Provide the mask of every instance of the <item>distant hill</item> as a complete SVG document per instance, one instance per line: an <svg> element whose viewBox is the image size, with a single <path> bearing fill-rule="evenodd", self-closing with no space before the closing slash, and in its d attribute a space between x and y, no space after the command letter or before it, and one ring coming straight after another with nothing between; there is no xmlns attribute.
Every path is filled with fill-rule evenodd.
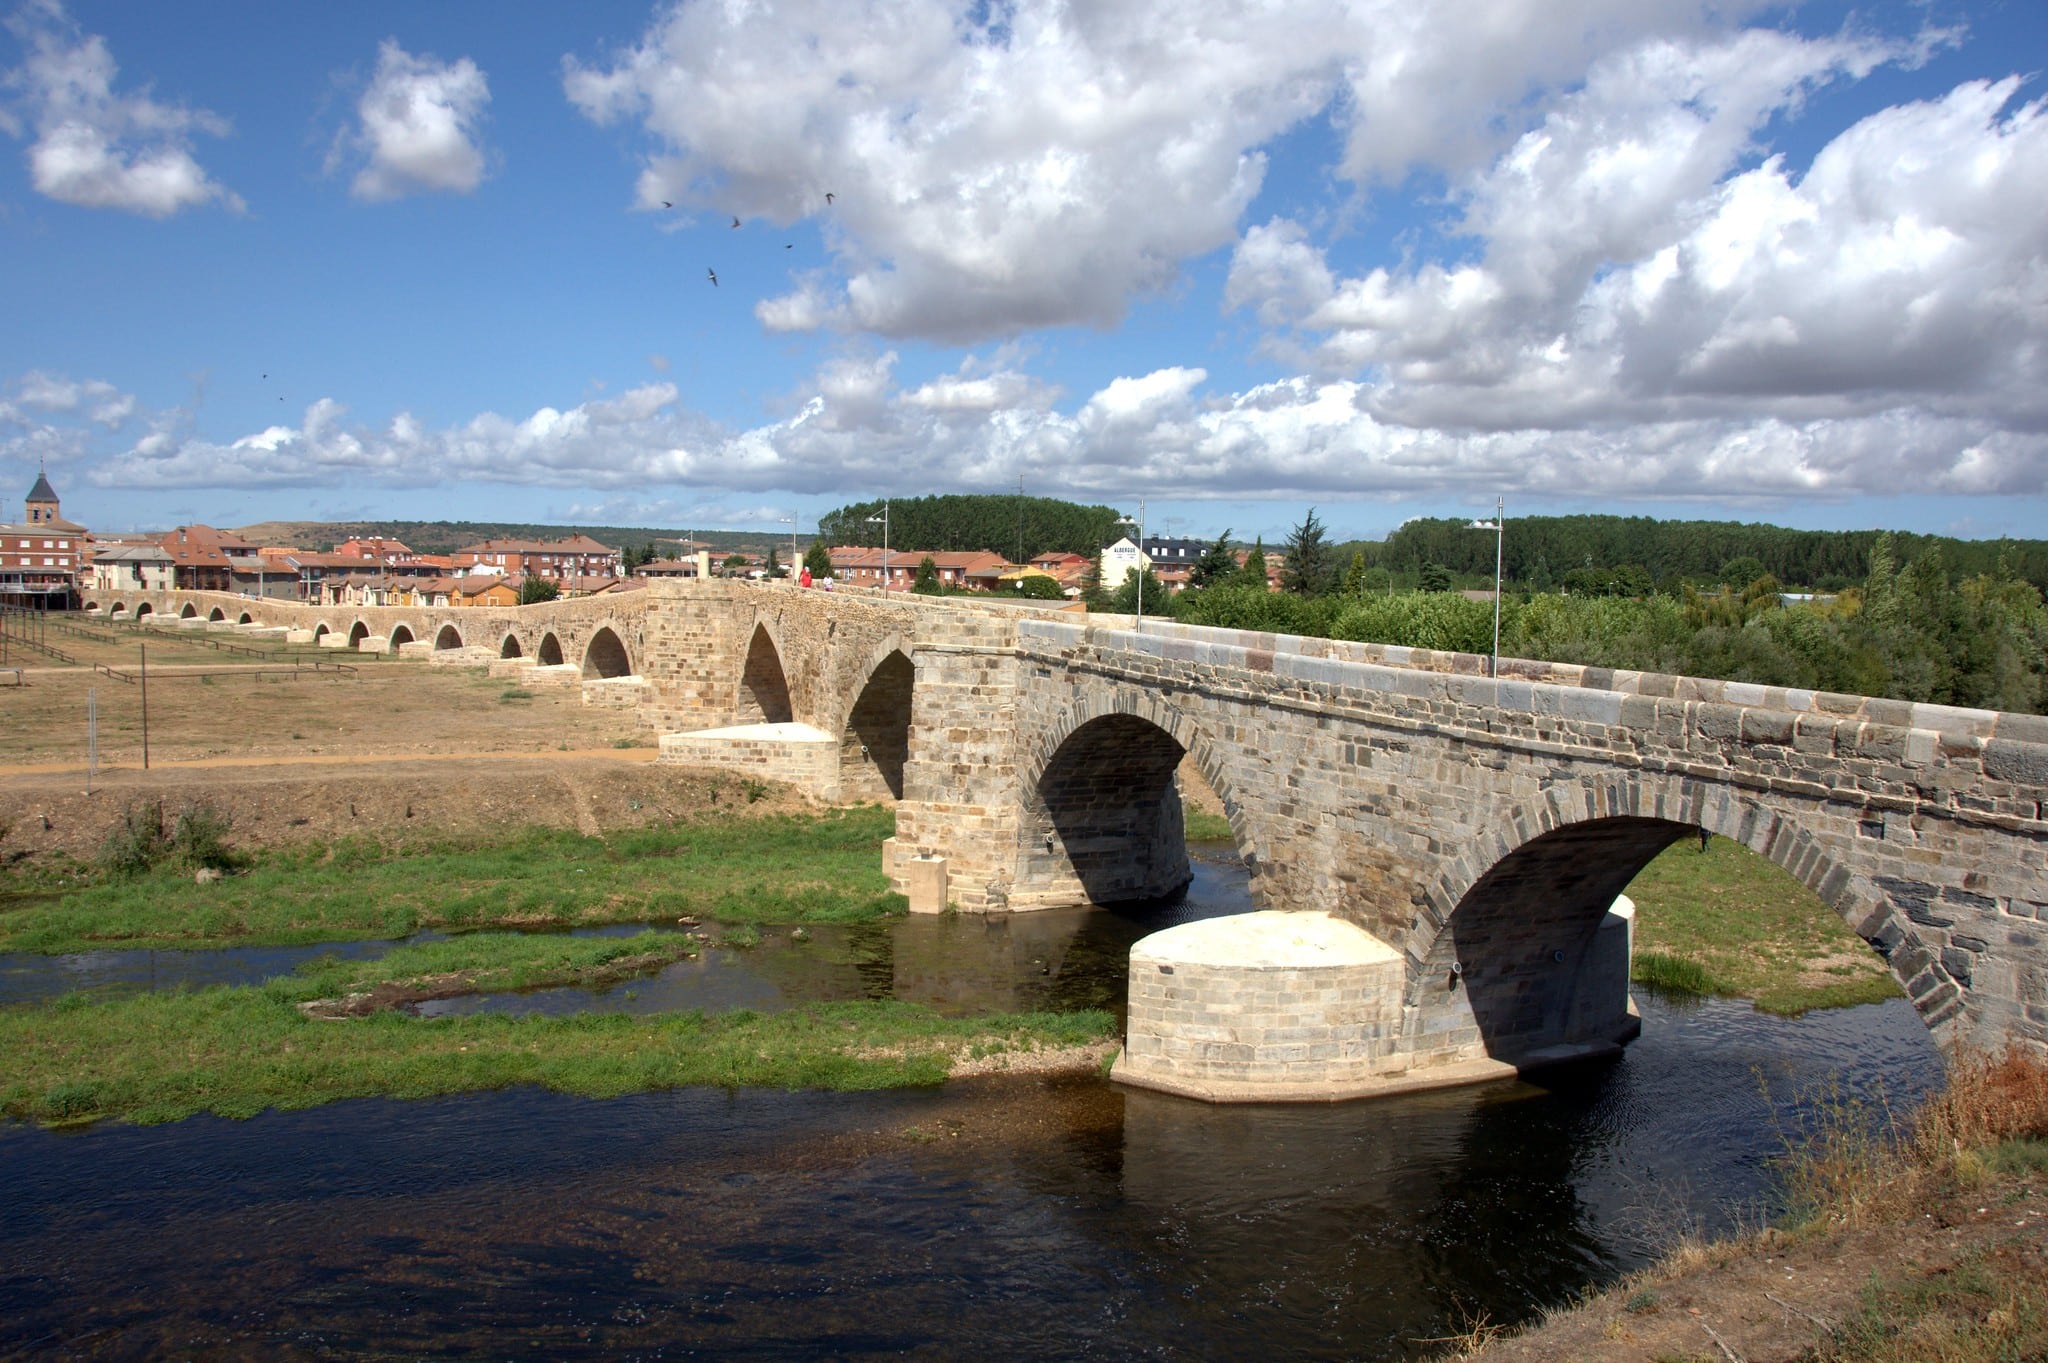
<svg viewBox="0 0 2048 1363"><path fill-rule="evenodd" d="M446 554L486 539L522 539L557 540L580 533L611 547L639 549L653 544L664 557L672 551L680 557L686 532L680 529L497 522L369 520L344 522L268 521L236 528L234 532L257 544L324 550L349 539L381 537L399 540L418 553ZM789 537L755 531L694 531L687 532L694 544L720 554L736 552L764 553L772 544L788 548ZM810 536L798 535L798 543L807 546Z"/></svg>

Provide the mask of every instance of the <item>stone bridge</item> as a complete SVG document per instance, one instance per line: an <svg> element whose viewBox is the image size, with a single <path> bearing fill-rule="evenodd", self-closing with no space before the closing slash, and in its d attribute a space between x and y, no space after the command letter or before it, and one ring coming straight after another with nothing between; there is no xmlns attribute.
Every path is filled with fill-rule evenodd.
<svg viewBox="0 0 2048 1363"><path fill-rule="evenodd" d="M1498 680L1481 657L1068 614L1054 608L707 582L521 608L333 610L205 593L91 594L92 609L192 616L184 628L291 628L432 657L459 649L495 668L516 657L572 671L590 700L631 700L670 760L712 762L803 781L824 799L893 799L898 822L886 869L917 906L990 913L1161 896L1189 879L1178 784L1191 766L1221 799L1261 908L1291 912L1279 936L1133 953L1130 1042L1118 1072L1130 1081L1215 1097L1331 1096L1471 1078L1609 1048L1629 1034L1626 920L1613 911L1622 889L1665 846L1703 830L1747 844L1814 891L1884 958L1939 1041L2048 1043L2048 719L1743 684L1502 659Z"/></svg>

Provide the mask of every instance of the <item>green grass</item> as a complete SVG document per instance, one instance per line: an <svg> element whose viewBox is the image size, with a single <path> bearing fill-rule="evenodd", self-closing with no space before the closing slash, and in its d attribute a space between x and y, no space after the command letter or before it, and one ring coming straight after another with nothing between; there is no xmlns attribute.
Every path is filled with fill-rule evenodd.
<svg viewBox="0 0 2048 1363"><path fill-rule="evenodd" d="M1777 866L1739 843L1716 837L1704 853L1691 839L1671 846L1642 871L1626 890L1637 906L1633 979L1696 993L1750 998L1760 1011L1786 1015L1877 1001L1902 992L1883 961L1821 900Z"/></svg>
<svg viewBox="0 0 2048 1363"><path fill-rule="evenodd" d="M1235 841L1235 835L1226 817L1222 815L1189 808L1185 813L1185 839L1191 842L1214 841Z"/></svg>
<svg viewBox="0 0 2048 1363"><path fill-rule="evenodd" d="M0 950L57 953L101 948L295 944L407 935L425 928L568 926L710 915L727 922L861 922L905 911L880 870L880 843L893 832L893 812L873 806L816 815L767 817L630 830L601 840L562 830L528 829L508 838L472 844L426 841L387 846L363 839L255 855L242 872L212 885L195 885L188 873L165 868L126 878L102 876L83 886L54 887L17 885L0 924Z"/></svg>
<svg viewBox="0 0 2048 1363"><path fill-rule="evenodd" d="M271 982L269 988L298 1002L341 997L386 984L457 979L468 992L497 992L574 984L597 984L648 972L696 953L697 942L679 933L644 932L628 937L572 937L563 935L483 932L396 948L374 961L315 961L301 967L297 974Z"/></svg>
<svg viewBox="0 0 2048 1363"><path fill-rule="evenodd" d="M428 1020L390 1013L333 1021L309 1020L296 1006L309 982L296 978L256 987L145 995L100 1003L73 994L50 1009L0 1011L0 1117L47 1124L111 1118L151 1124L207 1112L234 1118L370 1095L417 1098L527 1084L596 1097L692 1085L860 1089L929 1085L945 1078L954 1052L1080 1045L1107 1039L1114 1024L1106 1013L1008 1015L950 1020L912 1003L868 1002L817 1005L769 1017L743 1012L710 1018L694 1013L642 1017L588 1014L559 1018L486 1015Z"/></svg>

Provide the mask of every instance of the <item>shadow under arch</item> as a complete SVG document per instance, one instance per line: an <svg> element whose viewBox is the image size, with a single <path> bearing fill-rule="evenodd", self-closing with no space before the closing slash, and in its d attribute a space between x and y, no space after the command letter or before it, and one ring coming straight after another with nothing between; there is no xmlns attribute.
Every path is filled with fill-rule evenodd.
<svg viewBox="0 0 2048 1363"><path fill-rule="evenodd" d="M239 616L237 623L241 625L248 625L254 623L253 617L250 612L244 611Z"/></svg>
<svg viewBox="0 0 2048 1363"><path fill-rule="evenodd" d="M179 614L179 619L189 619L196 618L198 614L196 607L193 603L186 602Z"/></svg>
<svg viewBox="0 0 2048 1363"><path fill-rule="evenodd" d="M499 657L506 659L523 657L523 650L516 634L509 631L504 637L499 650Z"/></svg>
<svg viewBox="0 0 2048 1363"><path fill-rule="evenodd" d="M396 652L400 645L416 642L416 636L409 625L401 623L394 626L388 641L389 651Z"/></svg>
<svg viewBox="0 0 2048 1363"><path fill-rule="evenodd" d="M154 614L154 609L150 603L146 601L137 604L134 613L136 620L144 616Z"/></svg>
<svg viewBox="0 0 2048 1363"><path fill-rule="evenodd" d="M324 620L316 623L313 633L315 641L333 632L330 627Z"/></svg>
<svg viewBox="0 0 2048 1363"><path fill-rule="evenodd" d="M215 605L210 612L207 618L209 623L218 622L225 622L226 618L226 614L223 608Z"/></svg>
<svg viewBox="0 0 2048 1363"><path fill-rule="evenodd" d="M559 639L550 631L544 634L536 650L536 661L540 666L560 666L563 662L563 655Z"/></svg>
<svg viewBox="0 0 2048 1363"><path fill-rule="evenodd" d="M1024 863L1017 879L1041 894L1069 882L1090 903L1114 903L1169 894L1189 881L1184 815L1174 775L1188 756L1224 804L1236 844L1256 875L1256 858L1239 803L1199 726L1178 708L1152 694L1118 691L1112 697L1072 707L1043 733L1024 785L1021 830Z"/></svg>
<svg viewBox="0 0 2048 1363"><path fill-rule="evenodd" d="M788 683L780 659L780 652L765 623L757 622L750 640L742 671L736 709L739 724L793 722L794 714Z"/></svg>
<svg viewBox="0 0 2048 1363"><path fill-rule="evenodd" d="M127 608L123 602L117 600L112 602L108 610L109 617L126 614Z"/></svg>
<svg viewBox="0 0 2048 1363"><path fill-rule="evenodd" d="M904 773L908 758L915 680L915 669L901 640L892 640L878 650L882 656L870 662L866 680L841 729L840 781L843 799L902 800L904 790Z"/></svg>
<svg viewBox="0 0 2048 1363"><path fill-rule="evenodd" d="M348 635L349 648L357 648L369 635L369 628L365 622L357 620L352 625Z"/></svg>
<svg viewBox="0 0 2048 1363"><path fill-rule="evenodd" d="M464 643L460 632L453 623L444 623L434 637L434 647L436 651L464 648Z"/></svg>
<svg viewBox="0 0 2048 1363"><path fill-rule="evenodd" d="M1748 847L1811 891L1882 957L1902 987L1899 946L1918 940L1886 901L1858 894L1851 879L1794 820L1768 807L1716 793L1706 799L1669 800L1639 776L1626 781L1554 788L1533 805L1512 810L1465 862L1484 869L1463 885L1446 877L1429 890L1430 911L1443 919L1433 931L1423 922L1411 936L1408 1006L1424 1014L1455 1008L1469 1012L1490 1057L1511 1061L1548 1046L1581 1043L1607 1023L1611 1001L1592 996L1614 972L1599 939L1612 903L1659 852L1704 830ZM1927 952L1913 951L1914 971L1929 969ZM1942 991L1923 991L1922 998L1939 1000Z"/></svg>
<svg viewBox="0 0 2048 1363"><path fill-rule="evenodd" d="M633 674L631 659L623 642L610 625L599 628L591 637L585 648L581 666L581 676L586 679L625 677Z"/></svg>

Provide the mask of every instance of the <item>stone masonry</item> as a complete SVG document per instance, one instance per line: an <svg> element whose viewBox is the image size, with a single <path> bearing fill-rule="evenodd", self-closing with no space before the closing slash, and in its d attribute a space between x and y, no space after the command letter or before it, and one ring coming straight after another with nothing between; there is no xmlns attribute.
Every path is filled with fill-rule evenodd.
<svg viewBox="0 0 2048 1363"><path fill-rule="evenodd" d="M1700 829L1744 842L1810 887L1885 957L1938 1039L2048 1043L2048 719L1786 689L1503 659L1495 680L1482 657L1143 622L1021 605L707 581L524 608L334 610L206 593L92 594L95 608L298 630L380 650L425 642L547 664L636 700L640 719L661 734L772 720L813 726L838 753L824 779L812 746L798 775L824 798L896 798L890 875L942 865L946 897L964 912L1000 912L1084 899L1110 902L1168 891L1187 877L1174 770L1191 761L1223 802L1261 908L1324 913L1383 942L1402 962L1396 1049L1417 1074L1486 1060L1508 1063L1590 1041L1611 1028L1609 904L1659 849Z"/></svg>

